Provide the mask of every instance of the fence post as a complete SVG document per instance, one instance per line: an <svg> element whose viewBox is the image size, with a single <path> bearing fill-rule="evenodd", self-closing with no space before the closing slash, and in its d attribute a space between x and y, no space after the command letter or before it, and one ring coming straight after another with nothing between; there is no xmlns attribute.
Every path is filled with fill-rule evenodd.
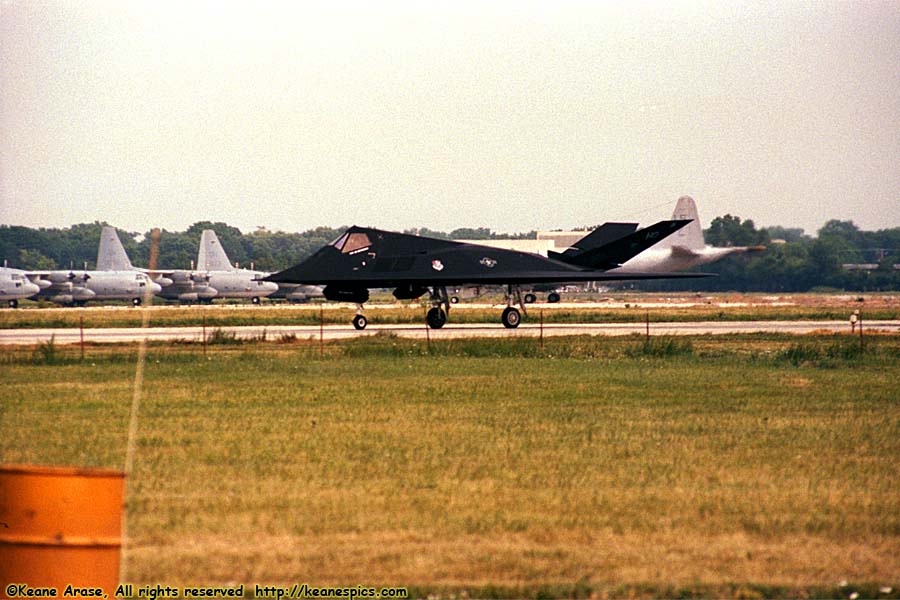
<svg viewBox="0 0 900 600"><path fill-rule="evenodd" d="M863 319L860 311L858 323L859 329L859 335L860 349L861 353L864 349L863 330Z"/></svg>

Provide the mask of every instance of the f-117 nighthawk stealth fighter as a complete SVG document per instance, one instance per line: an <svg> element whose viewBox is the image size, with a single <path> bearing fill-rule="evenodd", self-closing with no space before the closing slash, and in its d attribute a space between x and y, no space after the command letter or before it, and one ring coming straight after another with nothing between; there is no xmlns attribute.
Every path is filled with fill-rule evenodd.
<svg viewBox="0 0 900 600"><path fill-rule="evenodd" d="M611 226L587 235L572 248L551 258L529 253L353 226L334 241L297 265L264 278L272 282L324 285L323 295L327 300L357 303L359 310L352 322L357 329L364 329L368 321L361 310L372 288L394 288L393 295L399 300L412 300L428 294L433 307L425 315L430 328L440 328L446 323L450 305L447 286L474 285L499 285L507 287L507 306L502 315L502 324L508 328L516 328L522 319L516 303L526 315L520 287L532 284L616 280L632 280L707 276L699 273L633 273L617 271L614 275L606 273L687 224L688 220L665 221L624 235L610 235Z"/></svg>

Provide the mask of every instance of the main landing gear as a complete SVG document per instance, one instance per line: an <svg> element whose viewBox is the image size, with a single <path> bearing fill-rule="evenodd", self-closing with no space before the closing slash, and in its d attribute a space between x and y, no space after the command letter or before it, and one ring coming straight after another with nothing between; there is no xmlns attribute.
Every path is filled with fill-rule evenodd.
<svg viewBox="0 0 900 600"><path fill-rule="evenodd" d="M520 286L508 285L507 290L507 307L503 312L501 316L501 321L504 327L512 329L518 327L521 322L522 315L528 316L524 305L528 302L528 294L523 302ZM521 315L518 309L514 308L512 304L518 304L521 309Z"/></svg>
<svg viewBox="0 0 900 600"><path fill-rule="evenodd" d="M430 329L440 329L447 323L450 306L452 300L448 295L445 286L435 286L430 291L429 299L432 306L426 313L426 323ZM528 316L525 306L528 302L531 294L527 294L524 299L519 286L509 285L507 289L507 307L502 311L501 320L504 327L511 329L517 328L520 324L523 316ZM357 313L351 321L355 329L362 330L367 327L367 319L363 313L363 304L357 304ZM515 308L514 304L518 304L519 308Z"/></svg>
<svg viewBox="0 0 900 600"><path fill-rule="evenodd" d="M505 308L501 316L501 321L506 328L517 328L521 320L521 316L519 312L516 308L510 306Z"/></svg>

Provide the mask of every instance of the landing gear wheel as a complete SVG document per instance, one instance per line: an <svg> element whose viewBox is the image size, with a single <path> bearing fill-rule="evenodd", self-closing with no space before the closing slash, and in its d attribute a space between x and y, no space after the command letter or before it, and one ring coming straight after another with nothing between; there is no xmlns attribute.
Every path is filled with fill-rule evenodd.
<svg viewBox="0 0 900 600"><path fill-rule="evenodd" d="M536 298L535 294L531 293L526 293L523 299L525 304L531 304L535 302Z"/></svg>
<svg viewBox="0 0 900 600"><path fill-rule="evenodd" d="M547 301L550 303L558 303L560 300L560 296L559 294L555 292L551 292L547 297Z"/></svg>
<svg viewBox="0 0 900 600"><path fill-rule="evenodd" d="M252 297L251 300L252 304L256 305L260 304L260 298L258 297Z"/></svg>
<svg viewBox="0 0 900 600"><path fill-rule="evenodd" d="M521 316L518 310L512 307L507 307L503 312L501 318L503 325L507 328L517 328L521 321Z"/></svg>
<svg viewBox="0 0 900 600"><path fill-rule="evenodd" d="M14 309L17 308L18 308L18 300L16 299L10 299L8 303L9 307Z"/></svg>
<svg viewBox="0 0 900 600"><path fill-rule="evenodd" d="M447 320L447 316L443 309L439 307L433 307L426 313L426 321L429 327L433 329L441 329Z"/></svg>
<svg viewBox="0 0 900 600"><path fill-rule="evenodd" d="M133 298L132 300L132 304L135 306L140 306L141 304L141 299L139 298Z"/></svg>
<svg viewBox="0 0 900 600"><path fill-rule="evenodd" d="M367 319L363 314L358 314L353 317L352 323L355 329L362 330L366 328L367 324Z"/></svg>
<svg viewBox="0 0 900 600"><path fill-rule="evenodd" d="M455 304L459 303L459 297L455 296L451 296L449 300L449 301L451 304Z"/></svg>

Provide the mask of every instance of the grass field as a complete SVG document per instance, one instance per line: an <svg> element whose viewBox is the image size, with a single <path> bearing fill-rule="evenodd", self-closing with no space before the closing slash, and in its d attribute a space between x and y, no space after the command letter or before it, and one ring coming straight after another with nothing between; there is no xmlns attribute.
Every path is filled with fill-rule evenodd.
<svg viewBox="0 0 900 600"><path fill-rule="evenodd" d="M423 594L489 596L759 596L897 597L900 573L900 338L873 335L862 352L853 338L756 336L643 340L639 338L553 338L541 350L535 340L465 340L426 344L385 336L327 345L323 356L313 344L250 343L214 345L206 358L192 345L148 347L134 471L129 483L127 577L131 582L194 585L229 582L406 585ZM3 462L123 467L135 369L136 347L90 347L83 363L74 348L5 349L2 361L4 435L0 439Z"/></svg>
<svg viewBox="0 0 900 600"><path fill-rule="evenodd" d="M536 321L540 310L546 323L642 322L649 317L652 322L691 321L814 320L848 320L851 313L860 309L865 319L900 319L900 294L839 295L796 294L781 296L757 294L638 294L615 293L582 295L581 300L590 300L593 304L586 306L538 303L529 306L530 320ZM151 324L157 326L200 326L203 322L212 327L251 325L318 325L321 319L327 324L348 324L355 313L355 307L325 302L323 311L319 304L291 305L265 303L260 306L245 304L219 304L211 306L154 305L147 310ZM44 308L34 306L17 310L0 310L0 328L51 328L74 327L139 327L142 323L142 311L128 306L111 307L95 306L78 309L56 307ZM426 308L417 301L399 306L367 305L367 316L372 324L423 323ZM497 294L478 300L498 304L490 309L462 303L451 308L451 323L497 323L504 299ZM379 298L387 302L389 295L380 294Z"/></svg>

